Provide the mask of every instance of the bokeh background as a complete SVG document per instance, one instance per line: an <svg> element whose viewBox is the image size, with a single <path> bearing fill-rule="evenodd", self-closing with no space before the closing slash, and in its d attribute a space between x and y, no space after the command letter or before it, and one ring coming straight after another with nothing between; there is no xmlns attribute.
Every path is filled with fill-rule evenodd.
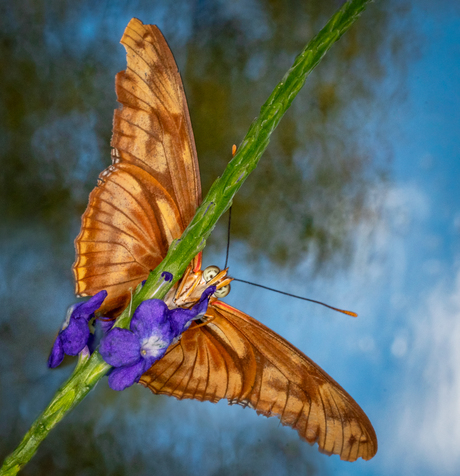
<svg viewBox="0 0 460 476"><path fill-rule="evenodd" d="M458 474L460 459L460 122L460 5L454 0L393 0L371 4L353 28L335 45L316 69L282 121L260 163L234 201L230 263L231 275L357 311L360 318L352 319L317 306L235 282L226 301L264 322L310 356L348 391L369 415L379 437L379 453L369 462L348 463L319 453L274 419L259 418L254 411L220 402L216 405L155 396L139 385L119 394L109 389L105 379L49 436L22 474L111 475L153 474L210 475L314 475ZM49 351L68 306L75 301L71 268L81 215L99 172L109 164L112 114L116 104L113 75L125 68L125 51L118 42L131 16L160 26L173 50L183 77L196 139L204 194L231 157L231 145L240 142L265 99L307 42L343 2L338 0L164 1L22 0L0 2L0 460L11 452L75 364L71 359L54 372L45 367ZM227 223L222 219L207 247L204 263L224 265Z"/></svg>

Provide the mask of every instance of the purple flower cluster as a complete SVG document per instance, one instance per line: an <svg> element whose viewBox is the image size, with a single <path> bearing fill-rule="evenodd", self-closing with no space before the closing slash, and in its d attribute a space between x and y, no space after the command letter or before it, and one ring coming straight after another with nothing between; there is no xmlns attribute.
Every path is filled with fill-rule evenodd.
<svg viewBox="0 0 460 476"><path fill-rule="evenodd" d="M141 303L135 311L130 324L130 329L112 328L113 321L101 321L101 327L104 334L100 342L99 351L101 355L107 363L114 367L109 375L109 386L115 390L122 390L138 382L142 374L148 370L154 362L163 357L167 350L191 324L192 320L198 319L204 315L208 306L209 298L216 290L216 286L210 286L203 293L199 301L190 309L177 308L170 310L163 301L156 299L147 300ZM55 368L63 361L64 354L77 355L85 349L89 356L90 351L87 346L90 336L89 323L107 295L107 291L101 291L86 302L74 306L62 327L54 343L48 362L49 368ZM161 277L163 281L160 286L172 280L172 275L165 271Z"/></svg>
<svg viewBox="0 0 460 476"><path fill-rule="evenodd" d="M120 391L138 382L142 374L148 370L154 362L160 359L165 354L167 349L190 325L192 320L199 319L206 312L210 295L216 291L215 286L211 286L204 291L199 301L190 309L177 308L170 311L163 301L156 299L147 300L140 304L134 313L130 325L130 329L113 328L101 340L99 351L105 361L114 367L109 376L109 385L112 389Z"/></svg>

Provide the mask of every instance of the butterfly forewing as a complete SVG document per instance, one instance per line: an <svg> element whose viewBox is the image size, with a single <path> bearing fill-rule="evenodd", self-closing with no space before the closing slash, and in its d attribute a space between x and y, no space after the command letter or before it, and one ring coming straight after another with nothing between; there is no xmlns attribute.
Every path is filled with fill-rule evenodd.
<svg viewBox="0 0 460 476"><path fill-rule="evenodd" d="M76 281L76 294L84 296L93 295L104 288L109 294L100 311L105 314L116 314L127 306L131 290L148 275L149 270L154 269L164 257L172 240L179 237L193 217L201 198L201 188L195 146L183 87L172 53L158 28L133 19L127 27L121 41L127 52L127 69L116 75L116 93L122 108L114 111L112 165L100 174L98 185L90 195L89 204L82 218L82 229L75 242L77 257L74 266Z"/></svg>
<svg viewBox="0 0 460 476"><path fill-rule="evenodd" d="M230 402L253 408L259 413L268 416L277 416L283 424L296 429L300 436L312 444L317 442L321 451L330 454L339 454L343 460L353 461L360 457L370 460L377 452L377 440L373 428L366 415L352 398L330 377L302 353L278 335L251 317L219 301L215 301L206 312L215 318L206 326L186 331L179 342L170 348L164 358L156 363L142 377L140 382L155 393L215 402L225 398Z"/></svg>
<svg viewBox="0 0 460 476"><path fill-rule="evenodd" d="M176 63L166 41L157 27L153 25L143 25L138 19L132 19L128 25L121 40L126 49L128 68L116 75L116 88L118 101L123 105L123 109L115 111L112 140L111 145L118 151L121 160L131 161L144 168L161 183L171 194L181 211L184 229L192 219L201 199L201 188L198 164L192 130L184 91Z"/></svg>

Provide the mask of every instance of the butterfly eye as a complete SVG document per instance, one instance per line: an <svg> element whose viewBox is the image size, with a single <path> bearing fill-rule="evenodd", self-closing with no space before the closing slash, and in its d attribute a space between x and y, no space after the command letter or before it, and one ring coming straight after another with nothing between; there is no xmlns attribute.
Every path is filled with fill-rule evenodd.
<svg viewBox="0 0 460 476"><path fill-rule="evenodd" d="M214 278L220 271L220 269L216 266L208 266L203 272L203 277L206 282L208 282Z"/></svg>
<svg viewBox="0 0 460 476"><path fill-rule="evenodd" d="M214 296L218 298L222 298L228 295L231 289L230 284L223 286L215 291Z"/></svg>

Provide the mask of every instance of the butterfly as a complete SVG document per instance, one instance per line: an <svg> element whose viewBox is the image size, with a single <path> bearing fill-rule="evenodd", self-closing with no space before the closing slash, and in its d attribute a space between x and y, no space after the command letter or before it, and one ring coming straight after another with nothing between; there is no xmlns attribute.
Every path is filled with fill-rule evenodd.
<svg viewBox="0 0 460 476"><path fill-rule="evenodd" d="M102 290L107 290L108 296L100 310L103 315L118 315L129 303L131 292L164 258L172 241L179 238L193 217L201 201L201 188L198 161L186 99L180 75L173 56L160 30L155 25L144 25L139 19L131 19L120 41L127 51L127 69L116 75L116 94L121 107L114 112L112 141L112 164L99 175L98 184L90 194L88 206L82 217L81 231L75 241L76 259L73 268L78 296L91 296ZM209 320L199 325L192 325L141 378L139 382L156 394L214 402L225 399L231 404L247 406L268 417L277 416L283 424L293 428L310 444L317 443L321 452L339 455L343 460L354 461L360 457L368 461L378 451L376 434L367 416L354 400L329 376L298 349L255 319L219 300L228 290L228 280L221 281L216 295L210 301L207 313ZM173 292L187 294L187 284L225 278L226 273L212 267L201 272L201 252L193 261Z"/></svg>

